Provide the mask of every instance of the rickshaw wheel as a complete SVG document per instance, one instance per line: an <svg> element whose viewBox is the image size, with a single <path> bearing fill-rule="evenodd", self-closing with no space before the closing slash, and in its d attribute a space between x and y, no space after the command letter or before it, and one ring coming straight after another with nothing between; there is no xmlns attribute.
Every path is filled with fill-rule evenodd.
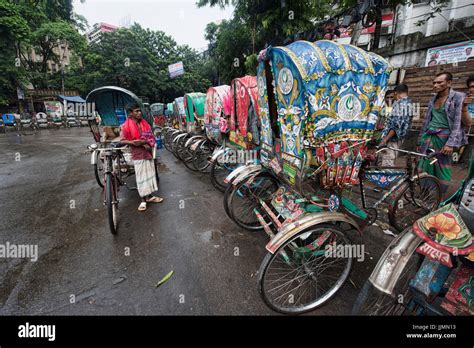
<svg viewBox="0 0 474 348"><path fill-rule="evenodd" d="M223 180L229 175L232 170L236 169L238 165L226 163L221 165L217 159L211 165L210 173L210 177L212 185L218 190L222 192L226 192L227 184Z"/></svg>
<svg viewBox="0 0 474 348"><path fill-rule="evenodd" d="M116 183L114 181L112 174L108 173L106 177L106 193L105 191L107 209L109 226L111 233L115 235L117 234L118 216L118 205L115 188Z"/></svg>
<svg viewBox="0 0 474 348"><path fill-rule="evenodd" d="M230 216L237 225L250 231L254 231L263 229L263 226L261 225L254 212L254 208L260 208L260 200L266 201L271 198L273 194L278 188L278 180L268 173L262 173L252 178L254 179L251 184L247 184L248 180L245 180L236 185L228 200Z"/></svg>
<svg viewBox="0 0 474 348"><path fill-rule="evenodd" d="M440 181L436 177L429 175L425 175L413 181L413 192L408 184L395 198L393 204L389 209L388 215L390 224L399 232L412 225L416 220L437 209L440 203L442 198Z"/></svg>
<svg viewBox="0 0 474 348"><path fill-rule="evenodd" d="M344 284L348 277L352 266L352 257L334 257L326 256L328 245L350 245L350 241L342 232L339 226L331 224L319 224L296 234L288 240L273 253L267 253L259 269L258 286L260 294L265 302L271 309L284 314L300 314L311 311L322 305L332 298ZM313 244L326 232L330 232L329 236L319 247L314 248ZM284 269L288 269L286 275Z"/></svg>

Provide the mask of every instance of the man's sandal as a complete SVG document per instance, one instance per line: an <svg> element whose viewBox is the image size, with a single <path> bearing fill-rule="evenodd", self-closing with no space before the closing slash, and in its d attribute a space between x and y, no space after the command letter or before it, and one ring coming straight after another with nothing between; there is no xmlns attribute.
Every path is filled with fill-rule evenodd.
<svg viewBox="0 0 474 348"><path fill-rule="evenodd" d="M158 197L154 196L146 200L146 202L157 203L161 203L164 199L160 197Z"/></svg>
<svg viewBox="0 0 474 348"><path fill-rule="evenodd" d="M138 208L138 211L145 211L147 208L147 203L145 202L141 202Z"/></svg>

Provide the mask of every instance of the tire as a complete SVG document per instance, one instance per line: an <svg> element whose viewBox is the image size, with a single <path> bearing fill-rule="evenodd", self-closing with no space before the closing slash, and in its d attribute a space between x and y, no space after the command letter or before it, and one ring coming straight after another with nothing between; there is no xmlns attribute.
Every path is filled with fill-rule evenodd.
<svg viewBox="0 0 474 348"><path fill-rule="evenodd" d="M282 244L274 253L267 253L259 268L258 285L259 293L267 306L280 313L289 314L302 314L316 309L331 299L344 284L349 276L352 265L352 257L326 257L326 248L333 243L340 245L347 245L351 242L341 231L337 225L327 224L319 224L298 233ZM326 232L329 232L329 237L318 246L311 245ZM283 284L270 288L281 280ZM285 268L289 269L285 275ZM328 286L322 288L323 283ZM306 287L302 286L306 283Z"/></svg>
<svg viewBox="0 0 474 348"><path fill-rule="evenodd" d="M187 140L189 139L190 135L187 135L182 137L174 144L176 144L173 148L173 152L176 158L182 161L183 161L183 157L184 146Z"/></svg>
<svg viewBox="0 0 474 348"><path fill-rule="evenodd" d="M415 221L438 208L442 197L440 181L436 177L429 175L421 175L420 177L414 180L412 186L408 184L404 186L400 192L396 196L389 210L388 215L390 224L399 232L401 232L412 225Z"/></svg>
<svg viewBox="0 0 474 348"><path fill-rule="evenodd" d="M196 142L202 141L202 139L197 139L194 141L184 150L183 161L185 165L189 170L193 171L197 171L193 163L196 152L198 148L193 150L192 151L192 146L196 144Z"/></svg>
<svg viewBox="0 0 474 348"><path fill-rule="evenodd" d="M380 315L406 315L410 314L407 309L407 305L412 299L409 285L409 281L413 278L421 265L423 257L414 251L396 282L393 292L393 296L376 289L372 283L368 280L365 282L363 287L359 293L352 309L352 315L367 315L371 316ZM407 233L411 233L409 228Z"/></svg>
<svg viewBox="0 0 474 348"><path fill-rule="evenodd" d="M94 172L96 181L98 185L102 188L104 187L103 178L104 178L103 167L104 169L103 162L99 157L101 153L97 151L96 154L96 164L94 164ZM98 164L101 163L101 165Z"/></svg>
<svg viewBox="0 0 474 348"><path fill-rule="evenodd" d="M107 210L109 227L110 230L113 235L117 235L118 215L118 204L115 189L115 184L113 176L111 173L106 173L106 185L105 194Z"/></svg>
<svg viewBox="0 0 474 348"><path fill-rule="evenodd" d="M237 164L233 164L227 163L222 164L216 159L211 165L210 173L210 177L212 185L218 190L224 193L226 191L227 185L224 181L228 174L238 166Z"/></svg>
<svg viewBox="0 0 474 348"><path fill-rule="evenodd" d="M199 146L194 153L193 161L193 165L196 170L202 173L207 173L209 170L210 166L209 157L213 152L215 148L214 144L213 144L207 140L200 144Z"/></svg>
<svg viewBox="0 0 474 348"><path fill-rule="evenodd" d="M269 199L278 188L278 180L268 173L263 173L254 177L254 179L251 185L247 185L247 180L238 183L229 198L228 202L229 214L233 221L239 226L250 231L255 231L263 229L253 210L260 207L260 202L255 198L261 199L265 201Z"/></svg>

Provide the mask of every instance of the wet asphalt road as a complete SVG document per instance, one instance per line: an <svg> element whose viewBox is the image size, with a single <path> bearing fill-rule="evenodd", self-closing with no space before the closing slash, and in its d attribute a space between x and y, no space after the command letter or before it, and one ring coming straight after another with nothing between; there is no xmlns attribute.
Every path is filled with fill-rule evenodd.
<svg viewBox="0 0 474 348"><path fill-rule="evenodd" d="M0 244L38 244L38 255L36 263L26 259L0 259L0 315L271 315L276 314L264 304L257 291L256 273L265 254L266 235L262 232L253 233L239 228L225 214L222 204L222 194L213 188L207 175L191 172L164 149L159 152L161 158L159 195L165 198L164 203L149 205L147 212L139 213L137 208L140 201L137 192L122 188L121 193L121 217L118 237L109 232L100 189L95 181L89 155L84 153L87 144L93 141L87 128L76 129L42 130L36 135L17 137L14 133L0 135ZM366 253L364 262L355 262L349 280L331 301L309 315L349 315L355 297L374 266L379 256L392 238L384 234L376 227L370 227L360 238L355 231L348 234L355 244L364 243ZM171 270L175 272L166 283L156 289L155 284ZM184 200L184 209L180 209L180 200Z"/></svg>

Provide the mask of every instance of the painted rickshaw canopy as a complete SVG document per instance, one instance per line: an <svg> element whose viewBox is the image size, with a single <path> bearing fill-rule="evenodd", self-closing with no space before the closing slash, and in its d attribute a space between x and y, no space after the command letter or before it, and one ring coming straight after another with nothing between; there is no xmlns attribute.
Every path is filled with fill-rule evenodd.
<svg viewBox="0 0 474 348"><path fill-rule="evenodd" d="M213 140L219 143L223 140L221 134L227 132L227 121L226 116L230 115L231 102L230 87L229 85L222 85L220 86L210 87L206 94L204 118L204 124L206 133L209 139Z"/></svg>
<svg viewBox="0 0 474 348"><path fill-rule="evenodd" d="M175 115L185 116L186 115L184 105L184 98L182 97L178 97L177 99L176 97L174 101Z"/></svg>
<svg viewBox="0 0 474 348"><path fill-rule="evenodd" d="M154 103L150 105L150 109L153 115L163 115L164 113L164 104L162 103Z"/></svg>
<svg viewBox="0 0 474 348"><path fill-rule="evenodd" d="M264 108L262 115L262 140L271 144L271 131L269 115L265 64L270 65L275 88L274 93L277 106L278 120L281 132L283 151L297 156L301 154L301 141L304 137L314 144L342 141L354 141L371 138L380 111L384 104L384 95L391 69L387 61L374 53L367 52L355 46L324 40L313 42L297 41L285 47L269 47L259 54L258 80L259 92L259 105Z"/></svg>
<svg viewBox="0 0 474 348"><path fill-rule="evenodd" d="M257 77L255 76L246 75L246 76L234 79L231 83L231 95L232 99L231 108L231 123L230 127L231 131L238 131L241 136L245 137L247 136L249 116L249 107L251 106L250 111L254 113L254 116L258 118L258 100Z"/></svg>
<svg viewBox="0 0 474 348"><path fill-rule="evenodd" d="M117 86L105 86L93 90L86 96L86 103L94 103L95 107L95 111L97 111L101 118L101 125L106 126L118 126L124 121L127 116L127 112L126 109L129 104L137 103L141 109L143 117L147 120L148 123L152 124L151 118L142 101L135 94L128 90Z"/></svg>
<svg viewBox="0 0 474 348"><path fill-rule="evenodd" d="M198 119L203 119L204 115L204 109L206 94L197 92L192 92L194 93L189 93L185 94L184 99L184 103L186 114L186 118L187 122L194 122L196 117Z"/></svg>

